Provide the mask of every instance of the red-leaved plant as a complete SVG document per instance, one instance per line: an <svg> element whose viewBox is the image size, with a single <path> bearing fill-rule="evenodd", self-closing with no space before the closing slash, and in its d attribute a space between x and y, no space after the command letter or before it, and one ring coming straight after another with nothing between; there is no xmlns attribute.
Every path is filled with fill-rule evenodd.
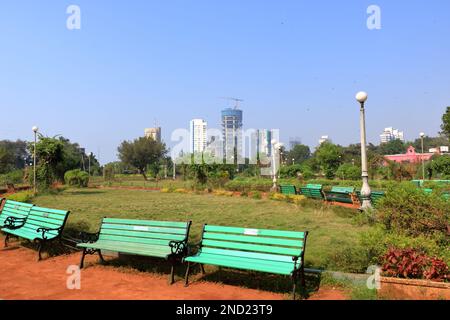
<svg viewBox="0 0 450 320"><path fill-rule="evenodd" d="M384 275L392 277L397 277L409 279L423 279L435 281L450 281L450 272L449 267L443 260L436 258L432 258L423 253L423 252L412 249L400 249L392 248L382 257L383 265L382 269Z"/></svg>

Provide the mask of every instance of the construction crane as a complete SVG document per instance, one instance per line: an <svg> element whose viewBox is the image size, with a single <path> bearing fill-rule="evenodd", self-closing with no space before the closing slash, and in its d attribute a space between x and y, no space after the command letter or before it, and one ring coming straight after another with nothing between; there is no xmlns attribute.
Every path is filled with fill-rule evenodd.
<svg viewBox="0 0 450 320"><path fill-rule="evenodd" d="M236 98L230 97L222 97L220 98L226 100L230 101L234 101L235 103L234 109L238 109L240 107L240 103L244 101L244 100Z"/></svg>

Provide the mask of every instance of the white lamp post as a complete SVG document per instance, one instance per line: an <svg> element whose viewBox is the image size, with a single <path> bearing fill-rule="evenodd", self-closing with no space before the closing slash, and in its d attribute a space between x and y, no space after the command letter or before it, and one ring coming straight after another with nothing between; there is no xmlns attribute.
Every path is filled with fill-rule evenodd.
<svg viewBox="0 0 450 320"><path fill-rule="evenodd" d="M361 149L362 171L362 179L363 183L362 187L361 192L362 203L361 210L367 210L372 208L371 199L371 191L368 180L369 179L368 170L367 153L366 149L367 145L366 137L365 114L365 102L367 101L368 95L366 92L358 92L356 96L356 100L360 103L360 119L361 141Z"/></svg>
<svg viewBox="0 0 450 320"><path fill-rule="evenodd" d="M422 176L424 182L425 180L425 170L424 153L424 141L425 133L423 132L420 133L421 142L422 156L421 155L422 167Z"/></svg>
<svg viewBox="0 0 450 320"><path fill-rule="evenodd" d="M173 180L176 180L176 163L174 159L173 164Z"/></svg>
<svg viewBox="0 0 450 320"><path fill-rule="evenodd" d="M278 172L277 165L277 160L279 156L281 148L283 147L283 144L279 143L275 140L272 140L271 142L273 147L272 150L272 154L273 160L272 158L273 166L272 164L273 172L273 188L272 186L273 191L276 191L278 187L277 184L277 170Z"/></svg>
<svg viewBox="0 0 450 320"><path fill-rule="evenodd" d="M33 126L32 129L32 130L34 133L34 143L33 168L33 187L34 193L35 195L37 191L36 184L36 153L37 135L39 129L37 126Z"/></svg>

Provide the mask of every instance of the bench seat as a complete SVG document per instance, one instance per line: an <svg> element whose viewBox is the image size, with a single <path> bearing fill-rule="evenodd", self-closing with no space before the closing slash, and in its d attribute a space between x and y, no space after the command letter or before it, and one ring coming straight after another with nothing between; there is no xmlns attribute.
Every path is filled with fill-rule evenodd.
<svg viewBox="0 0 450 320"><path fill-rule="evenodd" d="M292 275L295 269L293 260L284 262L280 261L266 260L250 258L230 256L219 254L202 253L188 258L184 261L195 263L213 265L245 270L252 270L262 272L293 276ZM300 267L299 262L296 267Z"/></svg>
<svg viewBox="0 0 450 320"><path fill-rule="evenodd" d="M83 250L80 265L81 270L84 265L85 254L98 254L103 262L102 250L131 255L160 258L171 261L172 266L170 278L170 284L174 283L174 266L184 258L187 252L187 244L191 222L156 221L108 218L104 218L101 223L99 232L95 234L81 233L81 242L76 245Z"/></svg>
<svg viewBox="0 0 450 320"><path fill-rule="evenodd" d="M331 191L326 191L325 194L326 200L332 202L337 202L344 203L353 204L352 196L350 195L355 192L355 188L353 187L336 187L336 186L331 189Z"/></svg>
<svg viewBox="0 0 450 320"><path fill-rule="evenodd" d="M94 243L83 243L78 245L78 247L83 248L89 248L93 249L111 251L126 254L130 254L137 255L154 257L167 258L171 255L171 250L167 243L167 246L138 243L122 242L112 241L100 240Z"/></svg>
<svg viewBox="0 0 450 320"><path fill-rule="evenodd" d="M304 285L304 253L306 240L308 232L287 231L263 229L253 229L234 227L215 226L205 225L203 229L201 242L198 248L198 252L183 259L188 263L185 282L187 287L189 282L189 278L190 263L200 264L204 274L203 265L211 265L228 268L269 273L293 277L293 295L295 299L296 281L300 275L303 287Z"/></svg>

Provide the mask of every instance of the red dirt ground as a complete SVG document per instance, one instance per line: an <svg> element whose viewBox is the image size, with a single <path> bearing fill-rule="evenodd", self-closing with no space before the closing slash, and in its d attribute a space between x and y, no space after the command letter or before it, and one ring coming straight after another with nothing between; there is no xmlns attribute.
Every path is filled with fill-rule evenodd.
<svg viewBox="0 0 450 320"><path fill-rule="evenodd" d="M6 249L0 249L0 299L15 300L279 300L289 298L286 295L215 283L194 281L187 289L180 280L170 287L167 283L167 276L148 273L134 272L125 272L113 267L94 265L82 270L80 290L69 290L66 285L68 277L67 270L68 266L79 264L80 253L50 258L40 262L36 261L36 252L26 248L12 246ZM347 298L341 290L325 289L310 298L314 300L341 300ZM88 256L86 261L97 261L97 256Z"/></svg>

